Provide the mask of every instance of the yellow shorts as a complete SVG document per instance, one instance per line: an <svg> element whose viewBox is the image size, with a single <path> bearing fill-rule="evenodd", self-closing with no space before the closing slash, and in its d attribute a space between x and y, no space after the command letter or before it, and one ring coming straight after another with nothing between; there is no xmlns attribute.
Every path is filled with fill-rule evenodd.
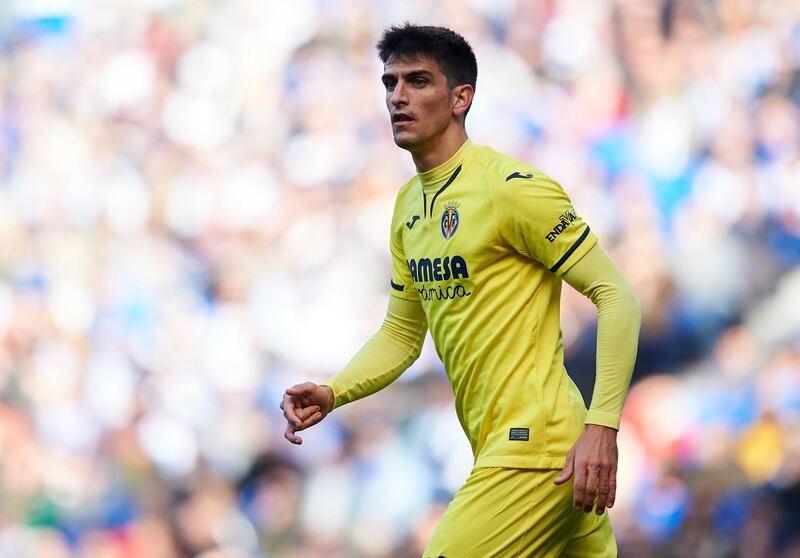
<svg viewBox="0 0 800 558"><path fill-rule="evenodd" d="M559 486L552 483L561 471L482 467L474 469L464 485L449 504L423 554L423 558L543 558L551 557L602 558L617 557L617 547L607 512L600 517L593 511L589 513L572 509L573 481Z"/></svg>

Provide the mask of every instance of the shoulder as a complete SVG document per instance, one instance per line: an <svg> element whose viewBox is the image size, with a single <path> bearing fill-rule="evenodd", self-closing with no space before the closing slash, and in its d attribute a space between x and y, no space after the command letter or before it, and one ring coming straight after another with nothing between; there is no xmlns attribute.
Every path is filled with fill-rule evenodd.
<svg viewBox="0 0 800 558"><path fill-rule="evenodd" d="M398 191L397 198L398 201L407 198L413 189L420 187L417 175L413 176L400 187Z"/></svg>
<svg viewBox="0 0 800 558"><path fill-rule="evenodd" d="M499 152L488 146L476 146L473 159L475 163L483 169L491 183L495 185L515 180L528 180L543 179L552 180L546 176L541 171L528 163L504 153Z"/></svg>
<svg viewBox="0 0 800 558"><path fill-rule="evenodd" d="M392 214L392 231L398 231L403 230L399 227L406 222L418 201L421 186L417 177L414 176L401 186L397 193Z"/></svg>
<svg viewBox="0 0 800 558"><path fill-rule="evenodd" d="M482 167L486 180L487 188L494 204L516 211L521 208L521 204L539 204L547 200L558 196L563 190L559 184L539 169L526 162L488 147L481 146L476 149L474 158L475 164Z"/></svg>
<svg viewBox="0 0 800 558"><path fill-rule="evenodd" d="M405 206L412 204L415 198L418 197L421 187L418 177L414 176L405 183L398 190L395 201L395 213L402 211Z"/></svg>

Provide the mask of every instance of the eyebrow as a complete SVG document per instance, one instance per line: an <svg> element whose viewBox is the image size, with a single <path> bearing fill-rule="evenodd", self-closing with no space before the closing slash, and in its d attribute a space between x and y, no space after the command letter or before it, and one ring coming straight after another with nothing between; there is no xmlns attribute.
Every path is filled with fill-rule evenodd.
<svg viewBox="0 0 800 558"><path fill-rule="evenodd" d="M433 72L428 70L422 69L420 70L414 70L406 72L402 74L407 80L413 79L419 77L433 78ZM381 80L384 82L388 79L396 79L396 74L390 73L385 73L381 76Z"/></svg>

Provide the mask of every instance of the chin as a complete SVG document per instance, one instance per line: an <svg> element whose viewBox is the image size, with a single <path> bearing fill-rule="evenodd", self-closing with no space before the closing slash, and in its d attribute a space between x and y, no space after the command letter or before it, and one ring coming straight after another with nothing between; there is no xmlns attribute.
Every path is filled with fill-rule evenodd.
<svg viewBox="0 0 800 558"><path fill-rule="evenodd" d="M394 143L399 147L407 150L411 150L415 147L420 143L418 137L413 136L401 133L394 135Z"/></svg>

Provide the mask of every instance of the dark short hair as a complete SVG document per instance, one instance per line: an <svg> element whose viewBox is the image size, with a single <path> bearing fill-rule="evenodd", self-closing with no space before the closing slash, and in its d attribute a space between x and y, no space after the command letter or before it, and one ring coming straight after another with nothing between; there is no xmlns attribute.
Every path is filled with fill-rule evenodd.
<svg viewBox="0 0 800 558"><path fill-rule="evenodd" d="M446 77L449 89L459 85L468 84L475 88L477 76L477 61L471 46L461 35L447 28L435 26L420 26L406 23L402 26L392 26L386 29L376 46L381 60L384 64L392 58L422 56L435 60Z"/></svg>

